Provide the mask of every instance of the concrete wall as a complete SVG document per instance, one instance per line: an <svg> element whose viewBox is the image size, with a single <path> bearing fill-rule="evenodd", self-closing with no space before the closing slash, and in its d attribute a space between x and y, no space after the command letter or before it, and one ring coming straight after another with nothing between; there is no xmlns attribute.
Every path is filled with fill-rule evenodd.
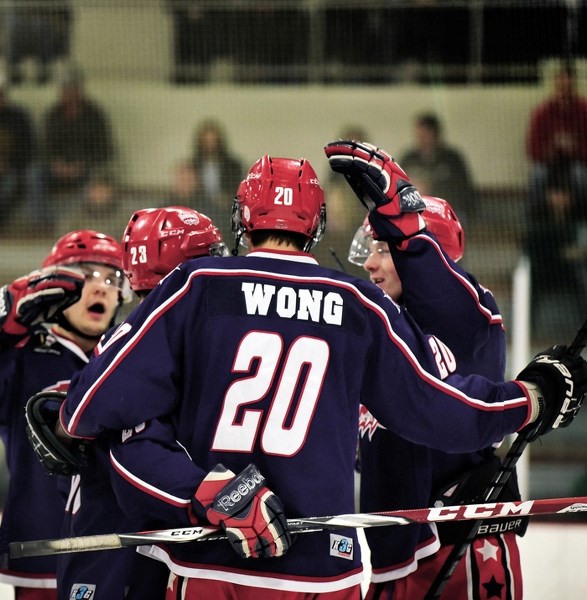
<svg viewBox="0 0 587 600"><path fill-rule="evenodd" d="M279 156L305 156L313 163L320 176L325 176L328 169L322 150L324 144L336 138L343 127L349 124L360 124L369 134L370 140L398 156L412 143L412 116L423 110L435 110L444 122L447 141L459 147L468 159L476 181L483 186L524 185L528 173L524 150L524 135L531 109L547 92L541 87L510 86L504 87L464 87L436 88L416 86L349 87L329 86L279 87L275 86L249 87L225 85L195 86L175 86L160 82L90 79L86 86L90 96L101 104L111 119L127 181L131 184L161 186L168 182L172 165L178 160L189 155L195 126L204 117L216 117L226 126L231 146L247 167L262 154L269 153ZM21 86L12 90L12 99L27 106L39 122L45 110L56 98L58 89L52 86Z"/></svg>

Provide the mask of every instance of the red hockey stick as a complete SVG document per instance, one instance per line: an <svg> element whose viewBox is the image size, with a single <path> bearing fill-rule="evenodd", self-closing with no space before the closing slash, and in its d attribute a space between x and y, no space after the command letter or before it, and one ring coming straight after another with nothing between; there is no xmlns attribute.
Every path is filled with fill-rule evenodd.
<svg viewBox="0 0 587 600"><path fill-rule="evenodd" d="M333 516L288 519L288 525L293 532L306 533L327 529L360 528L408 524L487 519L536 515L587 512L587 496L575 497L462 505L370 513L344 514ZM107 534L48 540L13 542L9 544L10 558L50 555L74 552L116 549L121 547L158 543L179 543L197 541L206 541L224 539L222 529L215 527L189 527L162 530L137 532L125 534Z"/></svg>

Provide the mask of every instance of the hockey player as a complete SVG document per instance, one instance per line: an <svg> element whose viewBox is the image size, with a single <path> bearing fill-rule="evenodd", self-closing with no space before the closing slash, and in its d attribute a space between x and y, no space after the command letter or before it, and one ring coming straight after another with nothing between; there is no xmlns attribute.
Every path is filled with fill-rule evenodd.
<svg viewBox="0 0 587 600"><path fill-rule="evenodd" d="M228 254L218 229L209 218L191 208L173 206L169 207L137 210L130 218L122 239L124 272L134 292L142 299L155 287L164 276L185 260L196 257ZM117 598L132 600L158 600L164 597L169 571L164 565L145 558L133 548L126 548L118 551L114 560L111 554L102 552L71 553L58 556L58 600L91 596L92 600L109 600ZM132 505L125 515L113 489L116 485L110 462L110 445L117 446L120 436L103 436L85 448L84 463L75 479L75 493L70 498L63 536L68 537L141 529L145 527L144 520L138 519ZM95 349L97 353L108 344L112 329ZM118 453L119 464L124 463L126 450L123 446ZM149 452L140 446L139 451L143 457Z"/></svg>
<svg viewBox="0 0 587 600"><path fill-rule="evenodd" d="M113 323L118 309L125 297L121 247L113 238L91 230L81 230L66 234L56 242L40 269L0 289L0 429L5 447L10 480L0 528L2 544L0 551L7 553L7 542L60 536L70 478L47 476L38 462L25 433L25 404L30 397L41 390L65 390L72 375L88 362L88 357L101 336ZM3 563L0 573L0 581L14 586L16 599L44 600L56 598L56 557L39 557L10 560Z"/></svg>
<svg viewBox="0 0 587 600"><path fill-rule="evenodd" d="M349 262L365 267L371 280L394 300L403 305L427 333L438 335L454 352L458 374L480 373L495 381L503 380L505 364L505 335L502 318L492 294L457 265L464 252L464 233L457 217L448 202L439 198L423 197L426 207L422 214L430 236L414 236L400 247L375 240L367 218L357 231L349 251ZM403 507L416 508L436 505L439 500L445 504L473 503L481 496L500 464L492 448L464 454L449 454L412 443L385 429L363 406L359 425L361 466L361 511L374 512ZM458 524L445 524L438 527L414 526L389 530L373 528L365 531L370 550L372 577L367 599L417 600L423 598L454 544L462 541L466 533ZM512 598L522 598L522 576L516 534L525 531L526 519L516 518L498 523L504 534L479 534L449 581L443 598L466 598L473 589L473 597L483 598L491 588L507 590ZM514 474L500 500L520 500L520 495Z"/></svg>
<svg viewBox="0 0 587 600"><path fill-rule="evenodd" d="M172 572L166 598L292 598L359 599L362 570L355 530L326 531L297 536L294 544L284 516L323 515L354 511L354 462L360 401L387 427L412 441L460 453L488 446L531 423L541 435L574 419L587 383L587 364L581 359L568 359L552 349L543 361L532 361L515 382L495 383L481 376L454 376L454 356L439 339L422 333L408 314L368 281L320 267L309 253L323 232L325 213L322 188L307 160L264 156L253 165L236 198L232 223L236 240L245 239L249 255L187 261L174 270L127 318L124 331L75 378L61 412L61 422L68 435L90 437L127 428L126 437L150 430L152 418L170 420L184 452L170 451L150 461L151 476L137 487L136 510L174 526L208 522L224 527L229 541L182 543L151 547L150 555L166 563ZM422 231L424 224L418 212L402 212L404 189L396 163L382 161L379 174L390 183L374 212L383 232L404 240ZM412 210L422 211L421 199L411 187ZM155 427L150 436L153 444L167 445Z"/></svg>

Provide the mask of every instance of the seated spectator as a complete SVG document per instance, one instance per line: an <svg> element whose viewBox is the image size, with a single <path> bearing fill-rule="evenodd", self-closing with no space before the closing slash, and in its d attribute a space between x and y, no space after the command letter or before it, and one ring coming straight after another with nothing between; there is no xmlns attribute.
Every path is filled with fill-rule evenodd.
<svg viewBox="0 0 587 600"><path fill-rule="evenodd" d="M578 222L576 218L576 197L570 181L569 170L559 166L548 169L543 199L536 202L532 219L528 219L528 228L525 241L525 249L531 264L531 298L533 335L543 339L563 336L571 337L584 318L583 301L585 292L582 278L585 265L585 249L579 244L578 233Z"/></svg>
<svg viewBox="0 0 587 600"><path fill-rule="evenodd" d="M219 228L224 239L231 239L230 221L233 199L240 183L246 174L239 159L234 156L229 148L225 132L220 123L213 119L205 119L198 124L194 136L193 145L192 164L200 175L201 187L201 193L198 205L198 209L209 217Z"/></svg>
<svg viewBox="0 0 587 600"><path fill-rule="evenodd" d="M27 176L27 191L31 215L37 226L41 226L50 231L54 224L59 207L59 203L55 201L58 194L68 194L79 195L95 170L106 167L113 158L114 150L110 123L104 111L86 95L82 75L78 70L73 69L64 73L61 83L59 100L46 112L44 124L41 159L29 169Z"/></svg>
<svg viewBox="0 0 587 600"><path fill-rule="evenodd" d="M570 172L579 200L584 205L587 201L587 99L578 93L576 73L573 64L562 64L556 71L553 80L554 92L532 111L526 135L526 151L530 164L529 187L529 210L533 210L534 204L544 199L544 192L549 166L557 163L566 162L570 165Z"/></svg>
<svg viewBox="0 0 587 600"><path fill-rule="evenodd" d="M21 107L10 102L8 98L8 85L5 78L0 78L0 213L3 217L0 221L0 229L5 230L10 224L10 218L22 199L22 193L25 171L31 162L34 149L34 137L31 119L28 113Z"/></svg>
<svg viewBox="0 0 587 600"><path fill-rule="evenodd" d="M119 239L127 222L129 210L128 204L122 201L119 187L112 173L106 169L94 171L80 193L69 198L66 209L57 223L59 233L93 227L106 234Z"/></svg>
<svg viewBox="0 0 587 600"><path fill-rule="evenodd" d="M475 187L466 158L460 150L446 143L441 122L438 116L433 113L423 113L416 116L414 123L414 147L397 157L399 163L413 181L426 181L426 194L444 198L450 198L452 205L464 224L473 216L471 209L474 205Z"/></svg>

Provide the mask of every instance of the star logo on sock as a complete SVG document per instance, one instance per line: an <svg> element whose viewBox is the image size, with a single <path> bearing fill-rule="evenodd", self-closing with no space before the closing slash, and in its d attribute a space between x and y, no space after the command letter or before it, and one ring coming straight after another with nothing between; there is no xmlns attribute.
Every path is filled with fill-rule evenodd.
<svg viewBox="0 0 587 600"><path fill-rule="evenodd" d="M482 547L475 549L482 557L484 562L488 560L492 560L497 561L497 555L499 548L496 544L492 544L488 539L485 539Z"/></svg>
<svg viewBox="0 0 587 600"><path fill-rule="evenodd" d="M501 591L503 587L504 589L504 584L499 584L493 575L490 581L481 585L486 589L487 593L487 599L494 598L501 599Z"/></svg>

